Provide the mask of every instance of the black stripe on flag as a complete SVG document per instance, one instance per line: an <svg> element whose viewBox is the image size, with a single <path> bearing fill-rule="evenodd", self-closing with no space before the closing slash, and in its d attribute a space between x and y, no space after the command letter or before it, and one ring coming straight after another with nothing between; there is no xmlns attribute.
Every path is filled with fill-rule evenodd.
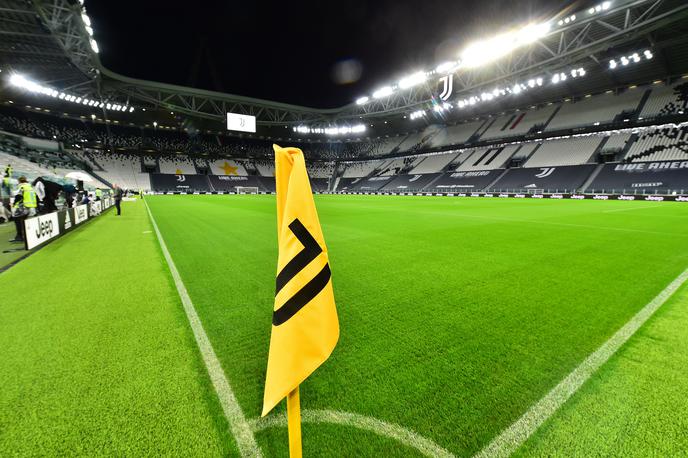
<svg viewBox="0 0 688 458"><path fill-rule="evenodd" d="M328 262L317 275L273 313L273 325L278 326L286 322L321 292L327 285L331 276L330 266Z"/></svg>
<svg viewBox="0 0 688 458"><path fill-rule="evenodd" d="M295 276L321 253L322 249L318 243L298 218L292 221L289 228L299 241L305 248L292 258L278 274L276 278L276 294Z"/></svg>

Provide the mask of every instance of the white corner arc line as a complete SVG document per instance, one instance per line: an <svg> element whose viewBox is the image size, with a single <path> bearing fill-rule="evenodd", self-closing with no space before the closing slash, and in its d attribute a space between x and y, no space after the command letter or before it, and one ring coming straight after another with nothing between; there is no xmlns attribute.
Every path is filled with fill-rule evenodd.
<svg viewBox="0 0 688 458"><path fill-rule="evenodd" d="M417 450L427 457L454 458L454 455L431 440L426 438L411 430L395 424L388 423L372 417L348 412L328 410L312 410L308 409L302 411L302 422L309 423L327 423L347 426L369 431L385 437L393 439L404 445ZM285 415L272 415L267 417L255 419L250 422L253 431L258 432L268 428L279 427L287 427L287 420Z"/></svg>
<svg viewBox="0 0 688 458"><path fill-rule="evenodd" d="M249 424L245 417L221 366L189 295L169 252L148 205L144 200L149 217L159 242L162 251L171 273L203 360L233 435L237 443L241 455L245 457L261 457L262 455Z"/></svg>
<svg viewBox="0 0 688 458"><path fill-rule="evenodd" d="M505 457L510 455L515 451L579 389L593 374L617 352L620 347L630 339L636 332L688 279L688 269L686 269L651 301L646 305L609 339L593 353L589 356L545 396L536 403L514 423L502 432L475 456L480 457Z"/></svg>

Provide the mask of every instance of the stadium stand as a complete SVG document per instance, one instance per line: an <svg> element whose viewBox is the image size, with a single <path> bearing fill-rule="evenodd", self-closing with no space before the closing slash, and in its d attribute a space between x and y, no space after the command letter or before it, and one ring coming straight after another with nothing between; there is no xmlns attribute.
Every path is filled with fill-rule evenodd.
<svg viewBox="0 0 688 458"><path fill-rule="evenodd" d="M654 85L650 96L640 114L640 118L651 118L663 115L681 114L687 109L688 99L688 83L681 81L673 85L668 85L663 83Z"/></svg>
<svg viewBox="0 0 688 458"><path fill-rule="evenodd" d="M528 192L537 190L551 192L573 192L579 190L596 166L592 164L586 165L510 169L493 184L488 189L495 191Z"/></svg>
<svg viewBox="0 0 688 458"><path fill-rule="evenodd" d="M552 103L540 108L532 108L526 111L517 111L513 113L501 116L492 123L481 137L481 139L488 139L503 138L521 135L534 131L541 131L560 106Z"/></svg>
<svg viewBox="0 0 688 458"><path fill-rule="evenodd" d="M612 122L619 116L623 115L627 119L631 118L636 111L644 91L637 88L628 90L618 95L608 93L597 96L587 97L577 101L564 102L559 110L547 126L545 131L553 131L598 123L602 124Z"/></svg>
<svg viewBox="0 0 688 458"><path fill-rule="evenodd" d="M597 148L601 142L601 137L595 136L586 136L588 137L544 141L541 145L530 157L525 164L527 167L535 167L558 166L582 164L589 162Z"/></svg>
<svg viewBox="0 0 688 458"><path fill-rule="evenodd" d="M471 137L475 135L478 130L484 123L484 121L476 121L474 122L462 123L457 125L447 126L439 130L430 141L430 146L435 147L459 145L467 142Z"/></svg>
<svg viewBox="0 0 688 458"><path fill-rule="evenodd" d="M518 145L510 145L505 147L497 146L499 147L482 148L474 150L470 156L462 162L460 166L456 169L457 171L480 170L485 170L502 168L504 165L518 149Z"/></svg>
<svg viewBox="0 0 688 458"><path fill-rule="evenodd" d="M117 184L124 189L137 190L151 190L149 174L141 172L141 164L139 159L130 155L121 153L104 153L97 151L90 151L90 156L92 163L96 164L101 170L98 174L111 184Z"/></svg>
<svg viewBox="0 0 688 458"><path fill-rule="evenodd" d="M441 153L423 156L419 158L414 167L410 172L412 174L423 174L441 171L457 158L458 154L456 151L450 151Z"/></svg>
<svg viewBox="0 0 688 458"><path fill-rule="evenodd" d="M244 166L241 162L235 160L221 159L216 160L212 160L208 161L211 173L215 175L235 175L244 176L248 175L248 174Z"/></svg>
<svg viewBox="0 0 688 458"><path fill-rule="evenodd" d="M624 158L625 162L659 161L688 160L688 127L684 127L679 128L675 127L666 127L657 129L653 129L640 135L636 141L632 144Z"/></svg>

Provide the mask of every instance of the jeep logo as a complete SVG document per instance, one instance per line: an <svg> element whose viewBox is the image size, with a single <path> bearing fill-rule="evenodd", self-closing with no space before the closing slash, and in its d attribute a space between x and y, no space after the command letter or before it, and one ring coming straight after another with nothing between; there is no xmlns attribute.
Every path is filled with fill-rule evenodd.
<svg viewBox="0 0 688 458"><path fill-rule="evenodd" d="M53 225L52 221L40 221L40 220L35 232L36 238L39 239L44 236L48 236L52 235L53 231Z"/></svg>

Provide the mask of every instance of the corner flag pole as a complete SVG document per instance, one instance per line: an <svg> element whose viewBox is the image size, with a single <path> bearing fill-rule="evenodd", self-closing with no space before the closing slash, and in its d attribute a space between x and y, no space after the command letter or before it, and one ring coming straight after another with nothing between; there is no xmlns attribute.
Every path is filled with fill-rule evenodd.
<svg viewBox="0 0 688 458"><path fill-rule="evenodd" d="M301 418L300 411L299 385L287 395L287 401L288 431L289 444L290 458L302 458Z"/></svg>

